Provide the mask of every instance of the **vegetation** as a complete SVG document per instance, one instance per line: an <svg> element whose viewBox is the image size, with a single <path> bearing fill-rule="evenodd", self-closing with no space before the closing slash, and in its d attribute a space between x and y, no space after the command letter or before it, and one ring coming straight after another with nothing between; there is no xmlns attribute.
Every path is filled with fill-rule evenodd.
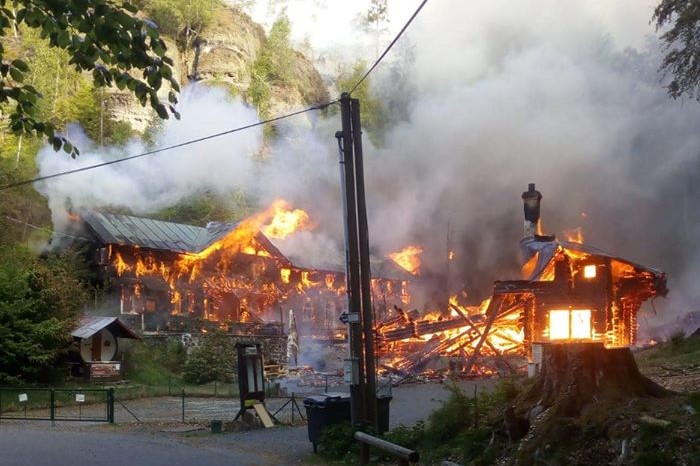
<svg viewBox="0 0 700 466"><path fill-rule="evenodd" d="M96 0L89 2L70 0L59 2L44 0L13 0L8 8L0 8L0 24L4 38L3 45L0 49L0 104L9 116L9 126L13 134L44 136L56 150L62 149L74 156L79 152L63 137L57 134L55 125L39 116L36 111L42 96L36 87L26 81L32 70L19 53L20 49L13 46L24 27L34 30L54 49L64 51L70 57L69 64L77 73L90 72L93 84L98 87L115 84L121 89L127 89L134 94L142 105L149 103L161 118L166 119L171 114L178 116L173 104L177 102L178 83L172 76L172 60L166 56L166 46L154 24L136 17L137 8L127 2L118 4L110 0ZM170 106L163 104L157 94L165 82L171 87L168 98ZM138 71L142 72L143 80L133 76ZM11 32L14 37L6 37Z"/></svg>
<svg viewBox="0 0 700 466"><path fill-rule="evenodd" d="M268 37L252 66L251 73L251 83L247 92L247 99L255 105L262 118L269 118L271 114L271 84L277 84L295 86L295 76L293 64L295 53L290 44L291 25L288 17L283 15L274 22Z"/></svg>
<svg viewBox="0 0 700 466"><path fill-rule="evenodd" d="M700 100L700 42L696 39L700 33L700 9L696 3L683 0L661 0L654 12L652 20L657 29L665 29L660 38L665 44L666 54L660 68L672 78L667 87L668 94L675 99L685 95Z"/></svg>
<svg viewBox="0 0 700 466"><path fill-rule="evenodd" d="M82 273L75 263L75 258L68 255L38 258L23 246L5 246L0 249L0 346L0 383L39 382L48 382L67 372L65 357L72 344L71 331L78 313L87 299L88 293L80 279Z"/></svg>
<svg viewBox="0 0 700 466"><path fill-rule="evenodd" d="M367 131L371 142L376 145L381 146L383 142L383 138L388 129L389 119L387 110L380 97L373 92L370 80L366 79L353 93L351 97L359 99L360 103L360 112L363 129ZM368 68L368 64L364 61L360 60L349 70L341 72L336 83L336 88L343 92L349 92L352 88L362 77Z"/></svg>
<svg viewBox="0 0 700 466"><path fill-rule="evenodd" d="M216 333L208 336L204 340L201 346L192 350L188 357L184 367L183 378L185 382L197 384L203 384L215 381L232 381L235 356L235 351L226 333Z"/></svg>
<svg viewBox="0 0 700 466"><path fill-rule="evenodd" d="M203 29L209 25L213 19L217 10L223 6L223 2L216 0L138 0L134 3L140 8L146 11L150 17L158 26L160 32L174 37L181 51L187 50L200 35Z"/></svg>

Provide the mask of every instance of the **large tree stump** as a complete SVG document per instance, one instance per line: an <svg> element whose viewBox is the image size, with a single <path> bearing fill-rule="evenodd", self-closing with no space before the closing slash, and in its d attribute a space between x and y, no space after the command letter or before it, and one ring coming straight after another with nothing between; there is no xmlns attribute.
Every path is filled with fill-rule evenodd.
<svg viewBox="0 0 700 466"><path fill-rule="evenodd" d="M629 348L617 348L607 349L600 343L570 343L568 344L547 344L543 346L543 355L541 370L531 391L539 398L538 403L545 408L555 406L558 413L565 416L576 416L584 404L600 398L659 397L667 395L668 391L640 373L633 356Z"/></svg>
<svg viewBox="0 0 700 466"><path fill-rule="evenodd" d="M543 344L543 355L540 372L531 385L504 414L504 430L511 442L522 439L519 446L517 464L531 464L545 445L559 445L577 437L580 433L580 426L576 423L585 408L597 405L605 409L634 398L661 397L673 394L641 374L629 348L606 349L602 344L592 343ZM521 427L525 422L528 427L523 435Z"/></svg>

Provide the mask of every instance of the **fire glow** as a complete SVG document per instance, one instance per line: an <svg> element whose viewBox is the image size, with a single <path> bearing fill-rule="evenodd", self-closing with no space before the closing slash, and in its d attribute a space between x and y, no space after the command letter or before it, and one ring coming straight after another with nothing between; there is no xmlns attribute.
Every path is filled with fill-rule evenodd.
<svg viewBox="0 0 700 466"><path fill-rule="evenodd" d="M410 245L401 250L401 251L389 254L389 258L405 270L415 275L418 274L421 263L420 255L423 251L422 247L415 245Z"/></svg>

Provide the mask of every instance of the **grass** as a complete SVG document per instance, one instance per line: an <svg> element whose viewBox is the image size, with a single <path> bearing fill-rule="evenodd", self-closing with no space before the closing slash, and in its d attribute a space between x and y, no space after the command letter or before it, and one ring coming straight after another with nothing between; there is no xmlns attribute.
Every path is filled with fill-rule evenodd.
<svg viewBox="0 0 700 466"><path fill-rule="evenodd" d="M661 343L656 347L638 354L637 360L639 365L645 367L656 365L660 362L666 363L686 365L697 365L700 361L700 336L694 336L686 337L680 333L676 333L667 342Z"/></svg>

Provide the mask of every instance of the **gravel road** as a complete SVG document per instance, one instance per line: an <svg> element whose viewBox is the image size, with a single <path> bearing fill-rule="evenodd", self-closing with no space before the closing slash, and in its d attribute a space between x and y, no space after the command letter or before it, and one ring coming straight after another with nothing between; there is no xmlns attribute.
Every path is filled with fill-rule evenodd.
<svg viewBox="0 0 700 466"><path fill-rule="evenodd" d="M296 464L304 463L313 455L311 445L308 441L306 426L273 428L243 432L233 432L214 435L205 427L211 419L232 419L237 411L237 400L205 398L199 399L188 398L186 402L186 425L178 422L181 411L181 399L174 397L124 401L125 405L144 422L139 423L122 407L115 409L116 425L59 422L54 425L45 421L3 421L0 425L0 463L4 466L65 466L88 462L109 466L131 465L166 466L190 466L202 464L209 466L228 465L260 466ZM393 389L390 420L391 428L401 424L410 425L421 419L425 419L450 394L441 383L426 383L399 386ZM475 383L480 390L489 389L497 382L489 380L459 382L460 386L468 393L473 393ZM283 400L268 402L268 407L274 410ZM300 408L304 410L302 402L304 395L300 395Z"/></svg>

